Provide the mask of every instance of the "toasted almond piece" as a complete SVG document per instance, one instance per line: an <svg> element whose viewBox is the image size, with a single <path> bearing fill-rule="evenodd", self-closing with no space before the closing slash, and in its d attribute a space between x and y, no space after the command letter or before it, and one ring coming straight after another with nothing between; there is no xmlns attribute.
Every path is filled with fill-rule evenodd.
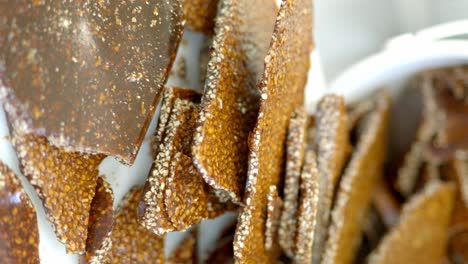
<svg viewBox="0 0 468 264"><path fill-rule="evenodd" d="M295 242L295 249L294 262L298 264L307 263L311 263L314 254L313 249L313 244L315 240L315 235L321 230L317 230L317 220L319 212L318 209L321 208L318 203L324 202L320 200L319 193L319 186L323 181L320 177L324 178L326 175L319 175L316 155L312 149L307 150L301 177L300 192L301 190L298 212L298 224Z"/></svg>
<svg viewBox="0 0 468 264"><path fill-rule="evenodd" d="M234 243L234 252L236 263L270 263L275 261L272 253L266 251L264 243L264 228L266 219L267 195L269 186L276 185L280 182L284 166L285 151L284 146L286 142L288 123L292 113L297 107L303 104L304 89L310 62L309 58L312 45L312 3L308 0L284 0L278 14L269 52L265 60L265 69L262 80L259 85L261 96L258 120L249 143L249 163L248 174L244 199L245 206L241 208Z"/></svg>
<svg viewBox="0 0 468 264"><path fill-rule="evenodd" d="M242 203L247 172L248 156L248 137L254 126L258 115L259 99L259 93L256 84L260 78L263 71L263 60L266 55L270 42L277 11L275 0L220 0L219 12L216 21L215 34L207 70L207 76L200 114L198 118L193 151L195 164L202 174L206 182L220 193L222 198L231 200L236 203Z"/></svg>
<svg viewBox="0 0 468 264"><path fill-rule="evenodd" d="M320 183L318 189L318 197L319 201L318 216L316 220L316 231L314 235L312 261L312 263L320 263L323 253L327 237L330 220L330 213L334 197L335 190L344 166L350 153L351 148L349 136L349 121L343 97L331 94L326 96L318 103L315 118L315 125L313 142L315 151L317 156L317 165L320 175Z"/></svg>
<svg viewBox="0 0 468 264"><path fill-rule="evenodd" d="M195 228L186 234L184 238L179 245L175 248L166 262L168 264L188 264L197 263L197 229Z"/></svg>
<svg viewBox="0 0 468 264"><path fill-rule="evenodd" d="M278 244L278 231L280 220L280 216L283 204L282 200L279 196L276 186L270 186L269 191L267 198L268 202L267 207L267 217L265 227L265 248L270 251L275 250L274 246Z"/></svg>
<svg viewBox="0 0 468 264"><path fill-rule="evenodd" d="M297 223L297 214L299 199L300 182L302 167L304 162L304 158L306 143L307 117L304 108L299 108L292 115L289 125L286 146L286 167L284 193L284 204L283 209L281 212L281 218L278 232L279 244L286 254L291 258L294 254L293 250L295 242Z"/></svg>
<svg viewBox="0 0 468 264"><path fill-rule="evenodd" d="M91 204L91 208L88 226L88 234L86 242L86 255L81 256L80 262L83 263L97 264L102 263L112 263L111 255L110 253L112 245L111 235L114 223L113 214L114 216L113 206L114 196L110 184L105 181L101 176L97 180L96 190L95 195Z"/></svg>
<svg viewBox="0 0 468 264"><path fill-rule="evenodd" d="M420 193L411 198L409 202L404 205L398 225L388 234L384 238L377 249L369 256L369 264L380 263L378 264L395 263L441 263L444 257L447 244L447 233L452 212L455 194L455 189L453 184L445 184L438 182L432 182Z"/></svg>
<svg viewBox="0 0 468 264"><path fill-rule="evenodd" d="M114 224L111 237L112 241L112 250L111 255L113 263L147 263L164 264L164 238L161 236L157 236L148 230L139 223L137 215L137 208L143 192L142 188L134 187L129 192L123 199L118 208L115 215Z"/></svg>
<svg viewBox="0 0 468 264"><path fill-rule="evenodd" d="M38 248L39 244L39 236L37 219L35 210L29 198L24 190L21 182L17 176L4 164L0 161L0 197L1 201L0 212L0 258L3 263L40 263L39 252Z"/></svg>
<svg viewBox="0 0 468 264"><path fill-rule="evenodd" d="M351 263L356 255L356 251L359 244L366 213L369 209L372 197L373 191L379 178L383 176L383 167L386 154L386 147L390 105L390 98L387 92L380 92L373 100L374 104L372 111L367 114L358 125L356 129L360 130L358 137L358 142L355 150L340 182L336 200L331 216L331 222L323 259L323 264L340 263Z"/></svg>
<svg viewBox="0 0 468 264"><path fill-rule="evenodd" d="M139 214L143 225L156 234L161 235L175 229L167 214L164 202L166 189L166 179L169 175L170 165L173 157L174 133L170 133L170 123L176 121L176 116L173 112L176 99L185 100L197 100L198 96L194 91L186 89L168 87L163 95L158 125L155 136L156 152L156 158L150 170L148 178L146 182L142 199L139 206Z"/></svg>
<svg viewBox="0 0 468 264"><path fill-rule="evenodd" d="M14 134L12 142L16 150L22 172L33 186L37 192L44 205L47 217L51 223L58 238L66 247L67 253L84 253L86 249L86 241L88 230L89 213L95 192L96 183L98 176L98 167L105 156L101 155L90 155L73 152L69 152L51 145L45 137L30 134L22 136Z"/></svg>
<svg viewBox="0 0 468 264"><path fill-rule="evenodd" d="M209 35L213 34L213 31L218 5L219 0L182 0L182 5L183 7L186 24L187 27L195 31L202 32Z"/></svg>

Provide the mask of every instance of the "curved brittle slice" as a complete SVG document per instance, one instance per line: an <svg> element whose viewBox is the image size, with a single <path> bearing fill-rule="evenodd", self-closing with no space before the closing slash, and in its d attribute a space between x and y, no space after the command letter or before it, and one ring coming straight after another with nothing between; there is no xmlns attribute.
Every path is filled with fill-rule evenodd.
<svg viewBox="0 0 468 264"><path fill-rule="evenodd" d="M249 143L249 166L244 201L245 205L240 212L234 243L235 261L241 263L269 263L274 262L272 254L266 251L264 243L264 229L266 217L267 194L269 186L277 185L280 181L284 166L284 148L289 120L293 111L299 106L303 104L304 91L310 62L309 58L312 45L312 4L310 0L284 0L278 14L269 52L265 60L265 69L262 80L259 84L259 89L261 93L260 107L258 119Z"/></svg>
<svg viewBox="0 0 468 264"><path fill-rule="evenodd" d="M23 189L21 182L14 173L4 164L0 162L0 246L0 258L3 263L40 263L38 245L39 247L39 236L37 219L35 210L29 198Z"/></svg>
<svg viewBox="0 0 468 264"><path fill-rule="evenodd" d="M320 208L319 203L323 202L318 195L319 185L321 182L320 177L327 177L324 175L319 175L316 158L314 151L309 149L307 151L301 176L300 191L301 191L300 200L298 211L298 220L297 231L295 234L294 243L295 241L294 250L294 263L311 263L312 258L314 253L313 248L314 239L317 233L324 231L317 230L317 220L319 212L318 209Z"/></svg>
<svg viewBox="0 0 468 264"><path fill-rule="evenodd" d="M156 151L157 154L154 162L150 170L149 175L144 188L144 194L139 206L139 215L144 226L153 232L160 235L175 229L167 214L164 200L166 189L166 179L169 175L170 166L173 155L174 133L170 132L171 123L177 122L177 117L173 112L175 103L177 99L182 100L196 100L200 97L192 90L177 88L172 88L168 87L164 93L155 137Z"/></svg>
<svg viewBox="0 0 468 264"><path fill-rule="evenodd" d="M360 241L359 240L365 220L365 215L369 208L374 189L378 180L382 176L384 162L386 154L386 145L390 106L390 100L389 95L385 92L381 92L372 99L373 105L369 112L357 123L358 141L355 150L340 182L336 200L331 216L331 220L326 247L323 259L323 264L334 263L351 263L356 255L356 251Z"/></svg>
<svg viewBox="0 0 468 264"><path fill-rule="evenodd" d="M275 245L279 244L278 243L278 227L279 229L281 211L282 211L283 202L281 198L278 193L276 186L272 185L269 189L267 196L268 203L267 206L267 217L265 225L265 246L266 250L273 251L271 250L276 250Z"/></svg>
<svg viewBox="0 0 468 264"><path fill-rule="evenodd" d="M216 12L217 14L218 4L219 0L182 0L182 3L186 25L189 28L195 31L201 32L209 35L213 34L213 30L215 22Z"/></svg>
<svg viewBox="0 0 468 264"><path fill-rule="evenodd" d="M190 264L198 262L197 249L197 228L195 228L186 234L184 238L180 243L173 251L167 260L165 264Z"/></svg>
<svg viewBox="0 0 468 264"><path fill-rule="evenodd" d="M90 215L88 225L88 234L86 242L86 255L80 258L81 263L99 264L100 263L112 263L112 260L110 252L112 245L111 235L114 223L114 215L113 206L114 196L110 184L105 181L101 176L97 180L96 191L91 206Z"/></svg>
<svg viewBox="0 0 468 264"><path fill-rule="evenodd" d="M86 243L90 208L95 192L96 181L98 177L98 167L105 156L101 155L90 155L73 152L69 152L51 145L45 137L30 134L22 136L14 134L12 142L16 150L22 172L36 190L44 205L47 217L52 224L59 241L65 244L68 253L85 253Z"/></svg>
<svg viewBox="0 0 468 264"><path fill-rule="evenodd" d="M43 135L55 145L72 151L111 155L128 164L132 164L140 147L170 70L183 30L183 11L179 0L86 1L35 1L19 0L0 3L0 16L9 30L0 32L8 34L7 42L0 49L0 59L3 63L0 85L0 99L5 105L13 126L18 133Z"/></svg>
<svg viewBox="0 0 468 264"><path fill-rule="evenodd" d="M111 234L112 244L112 248L111 255L113 263L147 263L164 264L164 237L155 235L140 224L137 215L137 208L143 192L141 188L134 186L124 198L118 208L114 220L114 227Z"/></svg>
<svg viewBox="0 0 468 264"><path fill-rule="evenodd" d="M275 2L271 0L221 0L220 4L208 67L204 94L202 100L202 108L198 118L193 151L195 164L202 174L206 182L220 193L223 199L230 199L236 203L241 203L247 174L248 154L248 136L255 124L258 113L259 101L259 94L256 84L263 70L263 60L268 50L277 10Z"/></svg>
<svg viewBox="0 0 468 264"><path fill-rule="evenodd" d="M301 107L294 112L290 120L286 145L286 167L284 189L284 204L283 209L281 212L281 218L278 232L279 238L279 243L281 247L288 256L292 257L294 253L293 250L295 241L297 222L297 212L299 200L300 179L304 158L306 143L306 132L308 125L307 123L308 119L304 108Z"/></svg>
<svg viewBox="0 0 468 264"><path fill-rule="evenodd" d="M328 231L330 217L330 213L334 197L335 190L345 164L346 163L351 149L349 135L349 121L343 97L331 94L323 97L317 107L315 118L315 125L313 142L317 158L317 165L320 175L320 182L318 192L319 205L318 212L318 216L316 220L317 231L314 235L313 250L313 263L320 263L322 257Z"/></svg>
<svg viewBox="0 0 468 264"><path fill-rule="evenodd" d="M445 255L447 236L447 232L452 212L454 199L455 189L451 183L445 184L437 182L432 182L420 193L411 198L404 206L400 218L398 225L385 236L376 250L369 256L369 264L404 263L441 263Z"/></svg>

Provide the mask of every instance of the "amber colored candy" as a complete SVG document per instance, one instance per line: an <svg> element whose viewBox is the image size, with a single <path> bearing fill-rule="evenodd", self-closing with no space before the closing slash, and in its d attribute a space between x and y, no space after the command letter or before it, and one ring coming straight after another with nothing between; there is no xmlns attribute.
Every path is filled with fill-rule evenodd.
<svg viewBox="0 0 468 264"><path fill-rule="evenodd" d="M349 163L346 168L339 185L336 201L331 214L331 220L327 242L325 248L323 260L323 264L334 263L351 263L356 255L365 220L366 213L369 209L375 187L379 178L383 176L383 167L386 155L386 149L389 115L391 104L389 94L383 91L373 97L373 106L369 112L358 123L356 128L358 131L358 141Z"/></svg>
<svg viewBox="0 0 468 264"><path fill-rule="evenodd" d="M286 167L283 193L284 199L284 205L281 214L280 226L278 231L279 235L279 243L284 252L291 258L294 254L293 250L295 242L297 223L297 213L299 201L299 194L301 173L303 164L306 145L307 117L304 108L301 107L294 112L290 120L286 145Z"/></svg>
<svg viewBox="0 0 468 264"><path fill-rule="evenodd" d="M19 179L6 165L0 162L0 254L1 263L40 263L39 253L38 249L39 243L39 236L36 212Z"/></svg>
<svg viewBox="0 0 468 264"><path fill-rule="evenodd" d="M260 95L256 85L263 71L263 62L269 47L277 10L274 0L221 0L219 12L216 20L215 35L213 39L212 48L208 65L204 92L194 140L194 162L208 184L219 191L222 199L230 199L236 203L241 203L244 192L249 152L248 137L254 126L257 119Z"/></svg>
<svg viewBox="0 0 468 264"><path fill-rule="evenodd" d="M120 204L115 215L114 226L111 237L112 239L112 263L147 263L164 264L164 237L155 235L140 224L137 215L137 207L142 195L142 189L134 186L124 198Z"/></svg>
<svg viewBox="0 0 468 264"><path fill-rule="evenodd" d="M86 255L80 259L81 263L99 264L102 263L112 263L112 260L110 252L112 247L112 243L111 236L114 223L114 215L113 206L114 196L110 184L105 181L101 176L97 180L96 191L91 206L90 215L88 225L88 234L86 242Z"/></svg>
<svg viewBox="0 0 468 264"><path fill-rule="evenodd" d="M269 187L269 192L267 195L268 204L267 205L267 217L265 227L265 248L271 251L276 249L275 245L278 245L278 230L280 221L280 217L283 204L282 200L278 193L277 187L273 185Z"/></svg>
<svg viewBox="0 0 468 264"><path fill-rule="evenodd" d="M261 95L259 115L257 122L249 141L249 164L245 195L243 200L245 205L240 212L234 243L235 260L239 263L273 263L272 255L265 249L264 225L265 227L268 188L279 183L283 172L285 152L284 146L286 142L288 125L292 112L303 103L304 89L306 82L309 65L309 58L312 45L312 4L310 0L284 0L278 14L269 52L265 59L265 69L259 88Z"/></svg>
<svg viewBox="0 0 468 264"><path fill-rule="evenodd" d="M318 215L314 237L313 248L313 263L320 263L328 231L330 219L330 213L334 197L335 190L344 166L350 153L351 148L349 136L349 118L345 106L344 97L331 94L323 97L318 104L315 116L315 125L313 141L313 145L317 158L317 166L319 173L320 183L318 187Z"/></svg>
<svg viewBox="0 0 468 264"><path fill-rule="evenodd" d="M323 181L324 175L319 175L316 156L313 150L308 149L306 153L303 169L301 175L300 191L301 191L298 211L297 230L295 234L294 257L294 263L300 264L307 263L311 263L313 255L316 254L313 250L313 244L317 233L325 231L321 230L318 230L317 219L319 216L319 204L324 202L319 198L319 186Z"/></svg>
<svg viewBox="0 0 468 264"><path fill-rule="evenodd" d="M167 260L165 264L188 264L197 263L197 230L196 228L187 233L184 238L180 243L173 251Z"/></svg>
<svg viewBox="0 0 468 264"><path fill-rule="evenodd" d="M68 253L84 253L86 248L86 241L88 229L88 224L92 200L95 195L95 188L98 175L98 167L105 156L101 155L91 155L74 152L67 152L62 149L51 145L45 137L38 136L31 134L22 136L14 134L12 142L15 148L20 164L20 169L37 192L44 205L47 217L51 223L58 238L66 247Z"/></svg>
<svg viewBox="0 0 468 264"><path fill-rule="evenodd" d="M20 134L38 134L46 137L55 145L74 151L115 156L124 163L132 164L140 147L170 70L183 30L183 13L179 0L164 0L146 1L142 0L106 1L85 0L81 1L33 1L20 0L0 2L0 19L6 23L7 31L0 30L0 34L9 34L0 50L0 60L4 62L0 76L0 100L4 103L14 128Z"/></svg>
<svg viewBox="0 0 468 264"><path fill-rule="evenodd" d="M447 245L447 233L451 218L455 194L455 189L453 185L449 183L431 182L422 192L417 194L408 201L403 207L401 216L398 225L385 236L376 250L369 256L369 264L410 263L432 263L437 264L442 263Z"/></svg>
<svg viewBox="0 0 468 264"><path fill-rule="evenodd" d="M218 7L219 0L181 0L183 8L186 25L189 29L209 35L213 34L215 19Z"/></svg>

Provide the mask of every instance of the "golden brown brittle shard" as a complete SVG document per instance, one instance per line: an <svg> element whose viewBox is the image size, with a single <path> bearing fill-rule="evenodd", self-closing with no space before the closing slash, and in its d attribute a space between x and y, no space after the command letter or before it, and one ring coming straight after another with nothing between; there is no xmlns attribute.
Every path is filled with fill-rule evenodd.
<svg viewBox="0 0 468 264"><path fill-rule="evenodd" d="M318 231L324 232L316 229L318 228L317 223L319 203L321 203L319 196L319 185L322 181L318 177L325 177L325 175L319 175L317 164L316 156L313 150L309 149L306 154L303 168L301 176L301 180L300 189L301 193L298 211L298 222L297 231L295 235L294 256L294 263L300 264L307 263L311 263L314 252L313 251L313 244L315 240L315 236Z"/></svg>
<svg viewBox="0 0 468 264"><path fill-rule="evenodd" d="M22 172L36 190L44 205L47 217L51 222L59 241L65 244L68 253L84 253L86 249L86 242L90 209L95 192L96 181L98 177L98 167L105 156L101 155L90 155L73 152L67 152L50 144L46 138L30 134L22 136L14 134L12 142L16 150Z"/></svg>
<svg viewBox="0 0 468 264"><path fill-rule="evenodd" d="M223 194L222 196L237 203L241 203L247 174L248 154L248 137L255 124L258 113L259 101L259 94L256 84L263 71L263 60L268 50L277 10L275 2L271 0L221 0L216 25L208 67L204 94L202 100L202 108L198 118L193 151L195 164L202 174L206 182Z"/></svg>
<svg viewBox="0 0 468 264"><path fill-rule="evenodd" d="M265 59L265 69L263 78L259 85L261 96L258 120L249 143L250 150L248 174L244 199L245 206L241 209L234 241L234 254L236 263L269 263L274 261L272 254L266 251L264 243L264 229L266 217L267 195L269 186L278 184L284 167L284 147L289 119L293 111L299 106L303 104L304 91L310 62L309 58L312 45L312 3L308 0L284 0L278 14L269 52Z"/></svg>
<svg viewBox="0 0 468 264"><path fill-rule="evenodd" d="M173 251L165 263L169 264L188 264L197 263L197 228L195 228L188 232L180 243Z"/></svg>
<svg viewBox="0 0 468 264"><path fill-rule="evenodd" d="M267 198L268 202L267 207L267 217L265 227L265 248L270 251L276 249L275 245L278 245L278 231L280 220L280 215L282 210L283 202L281 198L278 193L278 191L275 185L270 186Z"/></svg>
<svg viewBox="0 0 468 264"><path fill-rule="evenodd" d="M422 192L412 197L408 203L404 205L398 225L388 234L384 238L376 250L369 256L369 264L406 263L441 263L445 254L447 238L447 232L453 207L455 189L453 185L449 183L444 183L434 182L426 186Z"/></svg>
<svg viewBox="0 0 468 264"><path fill-rule="evenodd" d="M111 255L113 263L147 263L164 264L164 237L155 235L140 224L137 215L137 208L143 192L142 188L134 187L129 192L124 198L119 206L115 215L114 226L111 236L112 242L112 251Z"/></svg>
<svg viewBox="0 0 468 264"><path fill-rule="evenodd" d="M88 225L88 234L86 242L86 255L82 256L80 260L83 263L97 264L104 263L112 263L111 253L110 253L112 245L111 235L114 223L114 213L113 206L114 196L110 184L105 181L101 176L97 180L96 191L91 206L90 215Z"/></svg>
<svg viewBox="0 0 468 264"><path fill-rule="evenodd" d="M293 250L295 242L297 222L297 214L299 199L299 192L302 167L304 160L304 156L306 144L307 116L303 108L300 108L295 111L290 120L286 145L286 167L284 189L284 205L281 214L280 226L278 231L279 237L279 243L284 252L291 258L294 254Z"/></svg>
<svg viewBox="0 0 468 264"><path fill-rule="evenodd" d="M39 244L39 236L37 219L35 210L29 198L24 190L21 182L14 173L4 164L0 162L0 199L1 203L0 210L0 258L3 263L40 263L39 252L38 248Z"/></svg>
<svg viewBox="0 0 468 264"><path fill-rule="evenodd" d="M383 90L372 99L373 105L370 111L362 118L357 127L359 132L357 145L349 163L340 182L336 200L331 216L331 221L323 259L323 264L340 263L351 263L356 255L356 251L359 244L366 213L369 208L372 197L373 191L379 178L383 176L383 168L386 152L386 147L390 105L390 99L388 94Z"/></svg>
<svg viewBox="0 0 468 264"><path fill-rule="evenodd" d="M219 0L181 0L182 3L186 24L187 27L195 31L201 32L209 35L213 34L213 31L218 5Z"/></svg>
<svg viewBox="0 0 468 264"><path fill-rule="evenodd" d="M316 231L314 235L313 248L313 263L320 263L322 258L330 221L330 213L334 197L335 189L344 166L348 158L351 149L349 135L349 121L343 97L331 94L323 97L317 107L315 116L314 147L317 158L317 165L319 173L318 200L318 216L316 220Z"/></svg>

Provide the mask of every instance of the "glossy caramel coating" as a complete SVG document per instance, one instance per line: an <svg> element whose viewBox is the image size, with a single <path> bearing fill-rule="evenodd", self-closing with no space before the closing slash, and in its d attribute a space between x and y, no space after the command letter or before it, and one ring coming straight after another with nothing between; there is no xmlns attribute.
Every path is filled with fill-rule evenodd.
<svg viewBox="0 0 468 264"><path fill-rule="evenodd" d="M0 3L0 19L5 23L8 30L0 30L0 34L8 33L8 37L1 36L5 43L0 48L1 73L0 84L0 99L11 117L11 121L17 133L24 134L32 133L44 136L54 145L81 152L111 155L128 164L132 164L139 149L157 104L176 52L183 29L182 9L178 0L132 1L62 1L42 0L38 1L14 0Z"/></svg>
<svg viewBox="0 0 468 264"><path fill-rule="evenodd" d="M259 99L259 93L256 85L262 74L264 65L263 60L267 53L274 25L277 9L274 0L221 0L219 12L216 21L215 34L213 38L212 49L208 65L204 93L202 99L200 114L198 118L193 151L195 164L202 174L206 182L223 194L222 196L237 203L241 203L243 198L247 169L249 148L248 147L248 137L254 126L258 115Z"/></svg>
<svg viewBox="0 0 468 264"><path fill-rule="evenodd" d="M271 263L273 255L266 251L264 245L264 229L266 218L267 197L268 187L279 184L284 168L285 145L289 120L293 111L299 106L303 104L304 92L309 66L309 59L312 46L312 4L310 0L284 0L279 11L269 51L265 59L265 70L259 88L261 95L259 115L249 143L249 164L244 203L240 213L234 243L234 254L236 263Z"/></svg>
<svg viewBox="0 0 468 264"><path fill-rule="evenodd" d="M37 219L35 209L25 191L19 178L15 175L13 171L4 164L0 162L0 258L2 263L26 263L31 264L40 262L38 246L39 246L39 236Z"/></svg>

